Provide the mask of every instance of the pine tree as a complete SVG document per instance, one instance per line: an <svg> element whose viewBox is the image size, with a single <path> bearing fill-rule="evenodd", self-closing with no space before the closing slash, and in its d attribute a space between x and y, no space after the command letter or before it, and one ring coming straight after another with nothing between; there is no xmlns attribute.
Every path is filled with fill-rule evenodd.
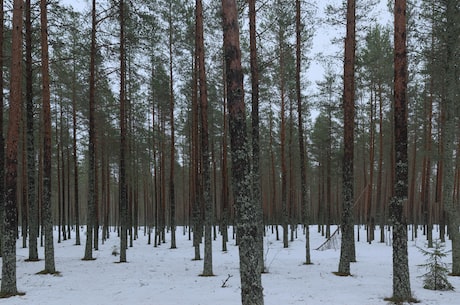
<svg viewBox="0 0 460 305"><path fill-rule="evenodd" d="M447 277L449 271L446 263L441 260L449 254L445 249L445 245L440 240L436 240L433 244L433 249L427 250L419 247L419 251L427 258L426 263L418 266L420 266L425 268L429 271L421 276L424 280L424 288L432 290L440 290L445 291L450 290L454 290L454 288L448 280Z"/></svg>
<svg viewBox="0 0 460 305"><path fill-rule="evenodd" d="M120 39L120 102L119 106L120 112L119 121L120 119L120 169L119 192L120 196L119 200L120 210L121 230L120 239L120 263L128 261L126 257L127 245L128 215L128 200L126 176L126 153L127 148L126 121L126 95L125 90L126 72L125 49L125 29L124 25L125 21L125 5L123 0L121 0L119 4Z"/></svg>
<svg viewBox="0 0 460 305"><path fill-rule="evenodd" d="M343 206L341 227L342 235L340 260L338 270L338 274L343 275L350 275L350 262L354 262L354 230L353 221L354 187L353 163L354 153L354 121L355 115L354 111L355 105L355 48L356 44L355 31L355 19L356 9L354 0L348 0L347 5L347 31L345 42L344 79L343 103L344 117L344 145L343 168Z"/></svg>
<svg viewBox="0 0 460 305"><path fill-rule="evenodd" d="M25 26L26 50L26 125L27 133L26 137L27 155L27 190L29 234L29 256L28 260L33 261L38 261L38 256L37 241L39 228L38 227L38 206L36 201L35 186L35 164L34 127L34 112L33 91L32 48L32 30L31 1L27 0L25 12L26 16Z"/></svg>
<svg viewBox="0 0 460 305"><path fill-rule="evenodd" d="M227 96L228 104L231 147L232 169L232 179L237 215L237 232L239 239L239 249L242 305L260 305L264 304L259 260L260 256L258 252L258 235L259 233L256 208L250 196L251 180L249 166L249 159L248 144L246 132L246 124L243 82L243 73L241 65L241 52L239 36L238 11L236 0L222 0L222 12L224 35L224 48L226 63Z"/></svg>
<svg viewBox="0 0 460 305"><path fill-rule="evenodd" d="M208 138L209 134L208 127L208 99L205 63L204 39L203 28L203 8L201 0L196 0L196 53L198 69L199 96L200 118L200 138L202 161L202 169L201 178L203 190L203 196L205 220L205 232L204 236L205 240L203 276L213 276L212 265L212 244L211 233L213 213L211 194L210 162L209 153L209 142Z"/></svg>
<svg viewBox="0 0 460 305"><path fill-rule="evenodd" d="M5 176L5 195L3 222L2 265L2 278L0 295L4 297L14 296L18 294L16 278L16 247L17 225L17 177L19 128L21 115L22 93L21 87L22 63L22 23L23 1L19 0L13 1L12 46L10 96L9 119L6 149Z"/></svg>
<svg viewBox="0 0 460 305"><path fill-rule="evenodd" d="M394 10L394 120L395 177L394 186L394 196L390 203L390 215L393 227L393 293L392 300L398 302L408 301L412 300L410 284L407 243L407 220L403 212L404 203L407 201L408 186L407 123L407 67L406 28L406 0L396 0Z"/></svg>
<svg viewBox="0 0 460 305"><path fill-rule="evenodd" d="M51 184L52 169L51 132L50 92L49 67L48 36L47 0L40 0L41 26L41 47L42 83L43 114L44 122L44 142L43 147L44 151L43 162L44 166L43 171L43 228L45 236L45 268L41 273L48 273L52 274L56 273L54 254L52 209L51 204L51 195L52 191Z"/></svg>
<svg viewBox="0 0 460 305"><path fill-rule="evenodd" d="M95 134L95 107L96 73L96 29L96 1L94 0L92 2L91 21L91 39L90 56L89 97L89 153L88 186L88 201L87 205L88 209L86 221L87 230L86 235L85 251L83 260L93 260L92 252L93 242L93 234L95 219L95 181Z"/></svg>
<svg viewBox="0 0 460 305"><path fill-rule="evenodd" d="M0 65L0 256L2 256L3 242L3 226L4 208L5 176L5 145L3 127L4 99L4 81L3 66L4 62L3 57L4 33L4 17L3 0L0 0Z"/></svg>

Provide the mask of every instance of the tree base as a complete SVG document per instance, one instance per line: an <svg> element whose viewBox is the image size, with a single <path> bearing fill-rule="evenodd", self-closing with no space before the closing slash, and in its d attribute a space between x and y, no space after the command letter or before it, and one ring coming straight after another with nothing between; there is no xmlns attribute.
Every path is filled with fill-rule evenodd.
<svg viewBox="0 0 460 305"><path fill-rule="evenodd" d="M390 298L384 298L384 300L392 303L396 305L402 305L405 303L413 304L420 303L420 301L412 297L406 298L408 299L404 299L392 297Z"/></svg>
<svg viewBox="0 0 460 305"><path fill-rule="evenodd" d="M341 272L332 272L334 275L342 277L353 276L349 273Z"/></svg>
<svg viewBox="0 0 460 305"><path fill-rule="evenodd" d="M0 292L0 299L13 297L16 296L24 296L25 294L24 292L8 293L4 293Z"/></svg>
<svg viewBox="0 0 460 305"><path fill-rule="evenodd" d="M38 275L48 275L61 276L61 273L58 271L51 272L51 271L46 270L42 270L42 271L35 273Z"/></svg>
<svg viewBox="0 0 460 305"><path fill-rule="evenodd" d="M38 262L41 260L39 258L33 259L28 258L28 259L23 260L26 262Z"/></svg>

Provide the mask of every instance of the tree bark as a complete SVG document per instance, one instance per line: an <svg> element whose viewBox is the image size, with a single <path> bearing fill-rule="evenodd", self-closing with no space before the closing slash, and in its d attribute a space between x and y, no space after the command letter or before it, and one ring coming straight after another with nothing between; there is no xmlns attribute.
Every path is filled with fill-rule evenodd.
<svg viewBox="0 0 460 305"><path fill-rule="evenodd" d="M355 30L356 11L355 0L347 0L347 32L345 42L344 79L343 104L344 118L344 146L342 192L343 192L342 221L341 228L342 234L340 259L338 271L339 274L350 275L350 262L355 262L354 251L354 225L353 220L354 188L353 162L354 154L354 126L355 82L354 78L355 64L355 47L356 45Z"/></svg>
<svg viewBox="0 0 460 305"><path fill-rule="evenodd" d="M198 89L198 61L195 53L193 67L193 75L192 110L191 151L191 166L192 212L193 234L194 256L194 260L200 260L200 246L202 235L202 224L201 207L202 194L201 179L199 174L201 167L199 137L199 112Z"/></svg>
<svg viewBox="0 0 460 305"><path fill-rule="evenodd" d="M4 85L3 66L4 62L3 58L4 20L3 0L0 0L0 65L0 128L0 256L2 256L3 248L3 222L4 212L5 190L5 145L4 134L3 121L4 109Z"/></svg>
<svg viewBox="0 0 460 305"><path fill-rule="evenodd" d="M228 173L227 167L228 165L227 136L228 132L227 113L227 102L225 94L227 89L224 89L223 114L223 121L224 119L223 128L222 151L222 192L222 204L221 227L220 229L222 237L222 251L225 252L227 251L228 234L229 214L229 196ZM224 88L226 86L224 83Z"/></svg>
<svg viewBox="0 0 460 305"><path fill-rule="evenodd" d="M261 264L260 268L261 272L264 272L264 258L263 235L264 226L263 219L263 213L261 197L260 159L259 128L259 72L257 56L257 44L256 21L256 0L248 0L249 10L250 42L250 55L251 77L251 81L252 91L251 95L252 105L251 117L252 123L252 193L255 207L259 206L258 213L258 219L260 232L258 241L260 258L259 261Z"/></svg>
<svg viewBox="0 0 460 305"><path fill-rule="evenodd" d="M4 296L13 296L18 294L16 279L16 247L17 225L17 175L19 128L21 117L22 92L21 88L22 66L22 23L23 1L19 0L14 0L13 5L12 36L12 47L10 93L10 103L5 166L6 173L5 182L5 195L3 225L2 264L2 277L0 294Z"/></svg>
<svg viewBox="0 0 460 305"><path fill-rule="evenodd" d="M26 38L26 127L27 133L26 137L27 155L27 198L29 213L28 224L29 222L29 261L38 261L38 255L37 241L38 235L38 212L35 189L35 159L34 136L34 113L32 76L32 52L31 5L30 0L26 0L26 10L25 8L26 20L25 22L26 28L25 34Z"/></svg>
<svg viewBox="0 0 460 305"><path fill-rule="evenodd" d="M444 69L446 77L445 84L446 82L445 113L445 120L442 128L443 148L443 156L442 199L448 218L448 230L450 238L452 242L452 275L460 276L460 234L459 229L460 221L459 210L457 206L454 202L454 172L455 132L457 112L458 73L455 68L457 64L456 48L458 47L458 22L459 11L457 1L448 0L446 3L446 39L445 43L446 49L446 61Z"/></svg>
<svg viewBox="0 0 460 305"><path fill-rule="evenodd" d="M169 191L170 215L171 237L171 249L176 249L176 208L175 189L174 178L175 156L175 139L174 106L175 102L173 86L173 16L172 7L173 1L170 1L169 18L169 63L170 81L169 85L170 113L171 134L170 159Z"/></svg>
<svg viewBox="0 0 460 305"><path fill-rule="evenodd" d="M408 192L408 177L407 126L407 72L406 25L406 0L395 0L394 13L394 124L395 175L394 188L394 196L390 203L390 215L393 227L393 300L400 302L412 300L410 285L408 262L407 235L407 220L404 214L404 206L407 200Z"/></svg>
<svg viewBox="0 0 460 305"><path fill-rule="evenodd" d="M95 164L95 136L94 138L95 130L95 95L96 77L95 72L96 58L96 0L92 0L92 10L91 14L92 18L91 41L90 58L89 100L89 142L88 153L89 157L88 180L88 200L87 204L86 235L85 251L83 260L93 260L92 252L93 244L93 234L95 219L95 171L96 173Z"/></svg>
<svg viewBox="0 0 460 305"><path fill-rule="evenodd" d="M302 104L301 83L301 62L302 56L301 52L302 48L301 39L301 30L302 26L301 21L301 0L296 0L296 95L297 101L298 123L298 130L299 134L298 139L299 145L300 167L301 189L301 198L302 220L305 227L305 264L311 264L310 243L309 225L310 223L310 211L308 199L308 190L306 170L306 153L304 137L303 114Z"/></svg>
<svg viewBox="0 0 460 305"><path fill-rule="evenodd" d="M200 120L201 126L200 130L201 142L202 170L203 196L205 211L205 243L203 276L213 276L212 265L212 240L211 235L213 211L211 196L210 165L208 133L208 118L207 114L208 110L207 91L205 63L205 59L203 29L203 9L201 0L196 0L196 33L197 37L196 44L196 54L199 71L200 115Z"/></svg>
<svg viewBox="0 0 460 305"><path fill-rule="evenodd" d="M76 85L76 71L75 62L73 62L73 77L74 81L72 85L72 121L73 129L72 127L73 135L73 153L74 185L74 213L75 235L75 245L81 245L80 234L80 214L79 207L80 209L79 198L79 172L78 167L77 144L77 98Z"/></svg>
<svg viewBox="0 0 460 305"><path fill-rule="evenodd" d="M232 169L233 187L237 213L237 230L239 238L239 246L241 289L242 305L263 304L263 290L261 280L260 265L257 244L259 231L257 221L257 207L255 207L250 195L251 180L249 168L249 156L246 132L245 107L243 85L243 74L241 66L241 52L239 38L238 13L236 0L222 0L222 8L224 39L224 48L226 63L227 96L230 126Z"/></svg>
<svg viewBox="0 0 460 305"><path fill-rule="evenodd" d="M121 223L120 246L120 263L127 262L126 254L127 248L128 214L128 200L126 176L126 151L127 147L126 130L126 120L125 81L126 73L125 50L124 21L125 17L124 10L124 1L121 0L119 4L120 41L120 117L120 178L119 182L120 202L120 217Z"/></svg>
<svg viewBox="0 0 460 305"><path fill-rule="evenodd" d="M281 177L281 196L282 216L283 238L283 247L288 248L289 241L288 236L288 218L287 195L287 180L286 157L286 127L285 110L286 106L285 97L284 60L284 50L281 33L279 33L279 47L279 66L280 84L279 84L281 104L280 107L280 135Z"/></svg>
<svg viewBox="0 0 460 305"><path fill-rule="evenodd" d="M47 14L47 0L40 0L41 24L41 49L42 81L43 110L44 134L44 158L43 163L44 165L43 172L43 227L45 238L45 267L44 272L52 274L56 272L54 255L53 232L53 225L51 201L51 194L52 190L51 186L52 168L51 159L52 161L51 132L50 90L49 69L48 36L47 25L48 21Z"/></svg>

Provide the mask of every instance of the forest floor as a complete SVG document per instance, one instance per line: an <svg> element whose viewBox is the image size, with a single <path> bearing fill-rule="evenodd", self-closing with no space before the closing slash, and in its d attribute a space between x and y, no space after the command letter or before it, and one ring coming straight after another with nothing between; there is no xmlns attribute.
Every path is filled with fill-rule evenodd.
<svg viewBox="0 0 460 305"><path fill-rule="evenodd" d="M17 261L17 287L24 295L0 300L1 305L23 305L27 304L42 305L131 305L232 305L241 304L238 253L234 240L228 242L228 252L222 252L220 235L213 244L213 277L200 277L203 267L203 261L193 261L194 250L187 234L183 236L183 228L177 228L177 249L170 249L168 233L167 243L155 248L149 244L142 228L139 232L139 237L127 252L128 263L118 264L119 257L112 254L119 248L119 238L112 232L110 238L93 254L96 259L92 261L81 261L84 254L85 235L82 229L82 246L75 246L74 233L71 239L55 244L55 254L56 268L61 275L37 275L44 267L44 260L37 262L26 262L29 250L22 248L22 242L18 240ZM390 304L383 299L392 295L392 248L386 243L365 243L365 232L361 226L360 233L362 241L356 243L357 262L351 265L352 277L338 277L332 273L337 271L340 253L339 247L321 251L316 250L325 240L317 231L317 226L312 226L310 232L312 265L303 265L305 254L305 237L299 228L298 237L285 249L268 228L265 240L265 256L268 272L262 276L266 305L302 304L307 305L325 304L330 305L369 305ZM420 276L427 271L418 265L425 263L425 258L417 247L425 247L425 237L420 234L418 239L412 240L410 231L408 247L412 295L424 305L458 304L460 292L454 291L443 292L423 289L423 280ZM460 278L449 277L449 281L460 291ZM450 252L444 261L450 263L451 257ZM43 259L43 248L39 248L39 256ZM445 247L450 250L450 240Z"/></svg>

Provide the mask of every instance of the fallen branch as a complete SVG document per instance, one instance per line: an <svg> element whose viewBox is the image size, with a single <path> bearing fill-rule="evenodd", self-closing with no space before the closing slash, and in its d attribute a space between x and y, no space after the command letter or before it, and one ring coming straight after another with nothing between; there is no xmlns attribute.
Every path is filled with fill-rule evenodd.
<svg viewBox="0 0 460 305"><path fill-rule="evenodd" d="M230 274L228 274L228 276L226 280L224 280L221 286L223 288L228 287L227 284L228 280L232 277L234 276Z"/></svg>

